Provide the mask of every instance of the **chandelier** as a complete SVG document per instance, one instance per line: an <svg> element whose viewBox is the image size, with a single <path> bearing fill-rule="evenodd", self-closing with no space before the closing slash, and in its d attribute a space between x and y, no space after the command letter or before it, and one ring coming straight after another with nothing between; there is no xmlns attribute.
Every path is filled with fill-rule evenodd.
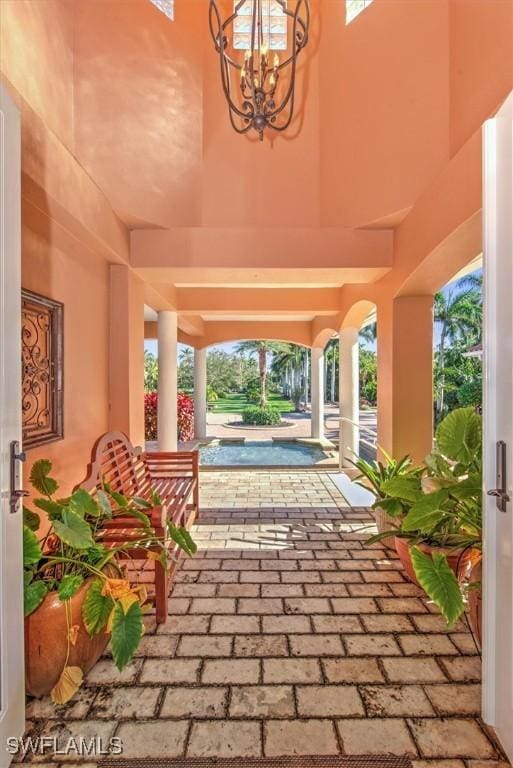
<svg viewBox="0 0 513 768"><path fill-rule="evenodd" d="M237 133L244 134L252 129L257 132L261 141L265 130L283 131L290 125L294 111L296 70L298 55L307 44L310 19L310 0L264 0L233 0L233 12L224 19L219 6L226 5L226 0L210 0L209 13L210 31L219 57L222 86L228 105L231 124Z"/></svg>

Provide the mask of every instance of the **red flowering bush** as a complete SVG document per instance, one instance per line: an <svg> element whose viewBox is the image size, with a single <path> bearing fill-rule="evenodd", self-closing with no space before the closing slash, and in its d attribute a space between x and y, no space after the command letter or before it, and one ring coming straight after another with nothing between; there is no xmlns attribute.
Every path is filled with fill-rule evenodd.
<svg viewBox="0 0 513 768"><path fill-rule="evenodd" d="M178 440L183 441L192 440L194 435L194 404L192 398L183 392L178 392L177 402ZM145 436L146 440L151 441L157 440L157 416L158 396L156 392L149 392L144 395L145 413Z"/></svg>
<svg viewBox="0 0 513 768"><path fill-rule="evenodd" d="M157 439L157 410L158 396L156 392L147 392L144 396L145 424L145 439L148 441L153 441Z"/></svg>
<svg viewBox="0 0 513 768"><path fill-rule="evenodd" d="M179 391L177 401L178 436L179 441L185 441L192 440L194 436L194 403L192 398L185 393Z"/></svg>

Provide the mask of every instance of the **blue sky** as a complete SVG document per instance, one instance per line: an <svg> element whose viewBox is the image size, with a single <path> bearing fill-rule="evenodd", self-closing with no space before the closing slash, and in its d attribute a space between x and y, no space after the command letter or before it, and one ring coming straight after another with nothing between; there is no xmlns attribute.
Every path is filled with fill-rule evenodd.
<svg viewBox="0 0 513 768"><path fill-rule="evenodd" d="M149 351L156 356L158 355L158 344L156 340L145 340L144 348ZM232 352L236 345L233 343L228 343L224 344L216 345L216 348L224 350L228 352ZM180 353L180 351L187 346L179 343L178 346L178 356Z"/></svg>
<svg viewBox="0 0 513 768"><path fill-rule="evenodd" d="M156 356L158 355L158 345L156 340L145 340L145 350L149 351ZM229 353L233 351L236 345L235 343L218 344L216 348L221 349ZM454 286L455 281L450 281L442 290L443 293L447 294ZM480 268L471 274L482 275L482 268ZM365 346L370 349L375 348L375 344L366 343ZM178 356L185 345L179 343L178 348ZM437 335L435 332L435 345L437 342Z"/></svg>

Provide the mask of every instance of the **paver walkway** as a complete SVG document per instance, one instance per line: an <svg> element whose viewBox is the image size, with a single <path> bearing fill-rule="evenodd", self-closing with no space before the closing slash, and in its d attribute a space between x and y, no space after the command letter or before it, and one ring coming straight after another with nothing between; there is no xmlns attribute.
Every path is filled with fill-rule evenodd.
<svg viewBox="0 0 513 768"><path fill-rule="evenodd" d="M236 422L242 419L241 414L223 414L212 411L207 414L207 431L209 436L221 438L240 438L244 437L249 440L268 439L273 436L283 438L290 437L291 439L311 436L311 412L297 414L293 413L285 414L283 418L293 426L282 428L271 427L258 429L234 429L224 425L228 422ZM361 437L367 441L375 444L377 436L377 417L376 408L360 410ZM338 406L325 405L325 437L330 440L338 441L339 425L339 410Z"/></svg>
<svg viewBox="0 0 513 768"><path fill-rule="evenodd" d="M308 471L254 470L252 471L204 471L201 476L201 505L203 509L214 508L271 509L282 507L292 513L294 508L319 507L337 508L345 503L338 489L331 480L328 471Z"/></svg>
<svg viewBox="0 0 513 768"><path fill-rule="evenodd" d="M216 483L226 493L226 474L202 475L204 506L194 533L200 551L194 558L184 560L169 603L168 624L150 628L137 657L120 676L107 656L93 669L80 696L68 706L55 710L46 700L31 703L28 711L32 733L118 736L123 742L125 757L203 756L220 757L264 755L388 753L411 756L415 768L497 768L504 765L480 721L480 658L463 622L449 632L434 608L404 576L394 552L364 545L374 524L367 510L347 507L329 490L330 501L314 506L302 502L302 489L326 485L321 473L298 473L286 476L298 495L266 510L253 487L250 508L214 505ZM269 473L259 473L265 492L269 496ZM244 487L248 473L239 473L239 487Z"/></svg>

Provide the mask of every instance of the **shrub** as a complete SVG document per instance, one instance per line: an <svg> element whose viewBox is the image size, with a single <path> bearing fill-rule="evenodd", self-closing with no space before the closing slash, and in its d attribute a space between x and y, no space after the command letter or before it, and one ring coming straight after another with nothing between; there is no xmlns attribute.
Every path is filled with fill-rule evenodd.
<svg viewBox="0 0 513 768"><path fill-rule="evenodd" d="M271 406L268 405L264 407L254 406L249 406L244 409L242 415L244 424L262 426L272 426L280 423L281 417L279 410Z"/></svg>
<svg viewBox="0 0 513 768"><path fill-rule="evenodd" d="M218 400L219 399L219 395L214 388L210 385L208 385L207 388L207 402L213 402Z"/></svg>
<svg viewBox="0 0 513 768"><path fill-rule="evenodd" d="M187 393L179 392L177 400L178 440L183 441L192 440L194 435L194 404L192 398ZM156 392L145 393L144 404L145 402L145 440L157 440L157 422L158 396Z"/></svg>
<svg viewBox="0 0 513 768"><path fill-rule="evenodd" d="M457 400L461 406L472 406L476 407L482 405L482 391L483 385L481 379L468 381L461 385L457 392Z"/></svg>
<svg viewBox="0 0 513 768"><path fill-rule="evenodd" d="M260 381L258 377L249 379L245 389L245 394L248 401L251 402L259 403L261 394L260 385Z"/></svg>

